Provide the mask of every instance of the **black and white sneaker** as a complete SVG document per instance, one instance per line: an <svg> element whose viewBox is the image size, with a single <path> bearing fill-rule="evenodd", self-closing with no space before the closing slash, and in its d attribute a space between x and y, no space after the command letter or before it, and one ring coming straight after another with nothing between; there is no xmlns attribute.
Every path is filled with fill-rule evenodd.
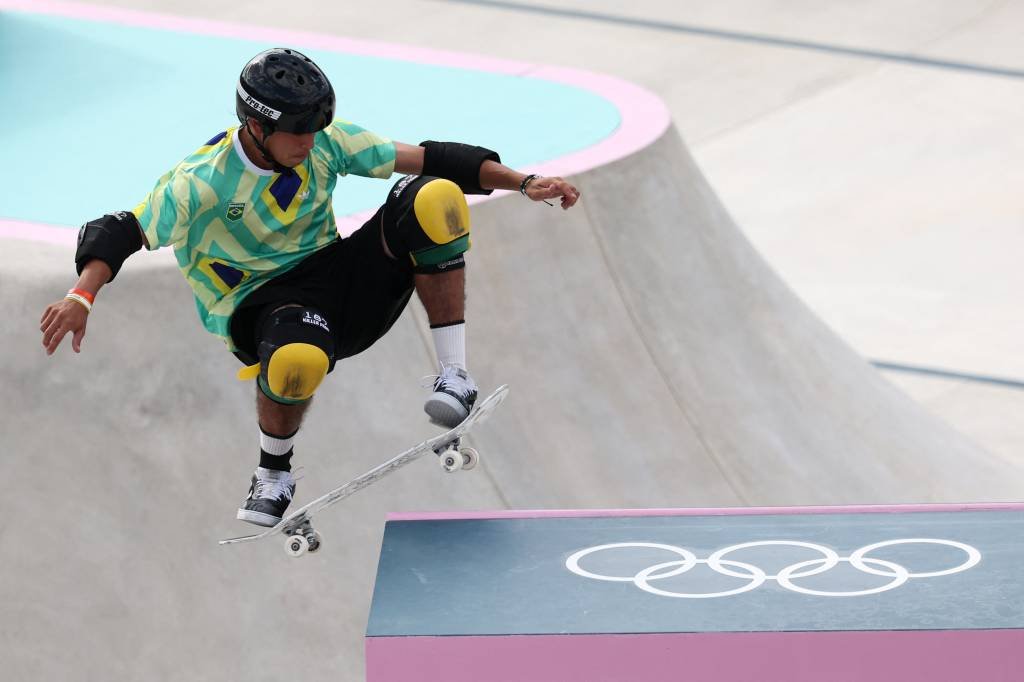
<svg viewBox="0 0 1024 682"><path fill-rule="evenodd" d="M269 527L280 522L294 495L295 489L295 479L290 471L279 471L258 467L253 475L248 496L237 514L237 518L257 525Z"/></svg>
<svg viewBox="0 0 1024 682"><path fill-rule="evenodd" d="M432 421L447 428L454 428L467 417L478 396L477 386L465 369L455 366L445 366L433 382L433 392L426 402L424 409Z"/></svg>

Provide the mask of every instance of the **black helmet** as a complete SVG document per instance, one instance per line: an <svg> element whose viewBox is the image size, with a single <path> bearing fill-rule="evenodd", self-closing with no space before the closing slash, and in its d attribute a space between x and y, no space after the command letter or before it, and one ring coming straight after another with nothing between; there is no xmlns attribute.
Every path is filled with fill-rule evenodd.
<svg viewBox="0 0 1024 682"><path fill-rule="evenodd" d="M243 125L249 116L256 119L267 128L267 133L278 131L300 134L320 131L332 123L335 106L335 94L327 76L312 60L295 50L283 48L273 48L257 55L243 67L236 90L236 114Z"/></svg>

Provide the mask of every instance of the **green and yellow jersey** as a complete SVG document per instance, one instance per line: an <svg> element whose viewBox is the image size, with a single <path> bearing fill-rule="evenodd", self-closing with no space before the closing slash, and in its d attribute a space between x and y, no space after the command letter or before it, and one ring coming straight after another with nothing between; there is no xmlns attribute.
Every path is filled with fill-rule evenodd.
<svg viewBox="0 0 1024 682"><path fill-rule="evenodd" d="M210 140L158 180L153 190L133 211L148 239L148 249L172 246L180 269L193 290L199 315L206 329L220 337L235 351L229 335L229 319L240 302L260 285L298 264L301 260L338 239L331 200L338 176L350 174L376 178L389 178L394 171L395 149L391 141L350 123L336 121L315 136L314 146L306 160L286 174L257 168L244 154L235 126Z"/></svg>

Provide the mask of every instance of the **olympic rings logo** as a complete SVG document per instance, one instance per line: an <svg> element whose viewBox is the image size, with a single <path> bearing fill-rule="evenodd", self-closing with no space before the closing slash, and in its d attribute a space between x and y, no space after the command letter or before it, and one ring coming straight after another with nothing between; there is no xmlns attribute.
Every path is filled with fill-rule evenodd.
<svg viewBox="0 0 1024 682"><path fill-rule="evenodd" d="M752 591L771 579L786 590L807 595L831 597L855 597L881 593L899 587L912 578L926 578L946 576L968 570L982 561L980 552L971 545L950 540L926 538L886 540L862 547L843 558L833 549L814 543L789 540L770 540L741 543L718 550L706 559L700 559L688 549L666 544L639 542L612 543L591 547L575 552L565 561L566 569L582 577L601 581L631 582L644 591L664 597L694 599L726 597ZM942 545L958 549L966 554L966 560L950 568L921 572L912 572L905 567L892 561L868 557L869 553L883 548L909 544ZM585 557L601 552L631 548L648 548L666 551L680 558L649 566L630 576L605 575L585 570L580 564ZM704 593L685 593L660 589L650 583L684 574L701 564L705 564L718 574L748 580L746 584L732 590ZM822 591L799 585L793 581L829 572L841 563L848 563L862 573L889 578L889 582L877 587L855 591ZM742 550L767 546L782 546L804 548L819 552L821 557L790 564L773 575L750 563L725 558Z"/></svg>

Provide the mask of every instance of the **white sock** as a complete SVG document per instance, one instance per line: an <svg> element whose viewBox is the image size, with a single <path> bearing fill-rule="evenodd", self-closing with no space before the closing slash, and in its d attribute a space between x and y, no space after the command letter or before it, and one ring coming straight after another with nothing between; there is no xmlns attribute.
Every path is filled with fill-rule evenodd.
<svg viewBox="0 0 1024 682"><path fill-rule="evenodd" d="M461 321L456 323L437 327L431 327L438 361L441 367L456 366L462 369L466 369L465 332L465 322Z"/></svg>
<svg viewBox="0 0 1024 682"><path fill-rule="evenodd" d="M260 429L260 443L261 449L269 455L276 456L282 456L287 454L292 450L296 433L286 438L280 438L273 436L267 434Z"/></svg>

